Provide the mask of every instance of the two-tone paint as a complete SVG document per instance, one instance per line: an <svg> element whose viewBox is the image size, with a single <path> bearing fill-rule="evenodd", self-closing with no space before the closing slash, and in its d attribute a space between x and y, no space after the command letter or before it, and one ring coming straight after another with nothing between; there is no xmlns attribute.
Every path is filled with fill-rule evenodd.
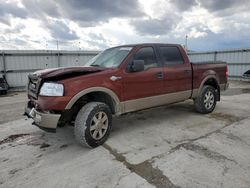
<svg viewBox="0 0 250 188"><path fill-rule="evenodd" d="M35 124L41 127L52 128L56 128L58 121L65 110L70 110L78 100L84 96L94 92L98 92L106 94L112 99L113 109L113 114L118 115L147 108L173 103L196 98L199 94L204 84L211 82L217 90L219 96L220 90L224 90L228 87L227 80L227 66L224 62L214 63L191 64L185 51L180 45L170 44L138 44L136 45L127 45L134 48L131 51L123 61L118 68L81 67L60 68L56 69L40 71L35 73L42 81L54 81L63 84L65 89L64 96L60 97L50 97L37 95L37 97L28 94L30 104L35 107L35 113L39 113L40 117L39 122L35 120ZM150 68L140 72L128 72L126 68L128 64L132 61L135 54L140 48L151 46L155 51L158 67ZM161 55L158 49L161 46L173 46L178 48L183 58L184 64L163 66ZM53 116L53 122L49 123L48 118ZM25 110L28 114L30 111L30 106ZM43 116L46 120L46 124L42 122Z"/></svg>

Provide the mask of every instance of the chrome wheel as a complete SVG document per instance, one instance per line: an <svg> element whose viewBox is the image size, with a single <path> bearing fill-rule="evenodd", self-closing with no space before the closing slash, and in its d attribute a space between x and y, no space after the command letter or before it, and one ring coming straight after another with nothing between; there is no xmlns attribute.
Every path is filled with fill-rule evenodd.
<svg viewBox="0 0 250 188"><path fill-rule="evenodd" d="M204 104L206 109L208 110L212 108L214 104L215 100L214 95L211 91L207 91L204 97Z"/></svg>
<svg viewBox="0 0 250 188"><path fill-rule="evenodd" d="M108 117L106 113L102 111L101 111L97 113L93 116L93 117L91 121L90 129L90 133L93 139L98 140L102 138L105 134L108 128Z"/></svg>

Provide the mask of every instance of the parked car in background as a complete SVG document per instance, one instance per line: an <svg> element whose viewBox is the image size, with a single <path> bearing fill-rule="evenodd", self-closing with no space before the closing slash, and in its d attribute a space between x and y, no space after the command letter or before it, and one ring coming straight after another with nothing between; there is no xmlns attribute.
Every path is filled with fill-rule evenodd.
<svg viewBox="0 0 250 188"><path fill-rule="evenodd" d="M195 108L197 112L204 114L212 112L216 106L216 102L220 100L220 92L228 88L228 70L225 62L221 62L191 63L185 51L181 45L171 44L155 44L149 43L145 44L125 45L111 48L104 51L92 59L86 66L49 69L35 72L29 76L28 91L28 96L29 100L25 112L30 117L34 119L34 124L43 129L49 131L55 131L58 125L64 125L70 123L74 126L74 130L75 136L79 143L92 147L96 147L104 143L108 137L110 133L112 125L112 116L118 115L172 103L180 102L189 99L193 99Z"/></svg>
<svg viewBox="0 0 250 188"><path fill-rule="evenodd" d="M245 72L242 77L245 79L250 80L250 70L249 70Z"/></svg>
<svg viewBox="0 0 250 188"><path fill-rule="evenodd" d="M9 89L8 84L5 78L3 78L5 77L0 75L0 94L7 94L8 89L8 87Z"/></svg>

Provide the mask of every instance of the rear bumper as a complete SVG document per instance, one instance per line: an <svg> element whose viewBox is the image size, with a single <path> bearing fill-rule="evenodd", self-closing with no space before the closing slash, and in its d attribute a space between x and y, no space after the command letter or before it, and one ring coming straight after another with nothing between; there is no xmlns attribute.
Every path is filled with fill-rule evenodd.
<svg viewBox="0 0 250 188"><path fill-rule="evenodd" d="M34 108L25 107L25 115L26 115L34 120L33 124L46 131L53 132L55 132L57 127L58 122L61 116L60 114L54 114L46 113L38 111Z"/></svg>

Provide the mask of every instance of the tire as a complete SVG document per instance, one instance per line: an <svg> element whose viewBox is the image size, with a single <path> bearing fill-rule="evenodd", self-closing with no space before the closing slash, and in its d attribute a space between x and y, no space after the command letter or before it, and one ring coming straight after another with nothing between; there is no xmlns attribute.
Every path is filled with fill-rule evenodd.
<svg viewBox="0 0 250 188"><path fill-rule="evenodd" d="M194 101L195 110L200 113L204 114L211 113L214 109L216 105L216 99L215 88L211 86L207 85L204 85L202 89L200 94Z"/></svg>
<svg viewBox="0 0 250 188"><path fill-rule="evenodd" d="M78 113L76 117L74 131L75 137L78 142L82 145L87 147L94 148L98 146L103 144L107 139L108 138L111 131L112 125L112 114L110 108L106 104L99 102L90 102L83 106Z"/></svg>

